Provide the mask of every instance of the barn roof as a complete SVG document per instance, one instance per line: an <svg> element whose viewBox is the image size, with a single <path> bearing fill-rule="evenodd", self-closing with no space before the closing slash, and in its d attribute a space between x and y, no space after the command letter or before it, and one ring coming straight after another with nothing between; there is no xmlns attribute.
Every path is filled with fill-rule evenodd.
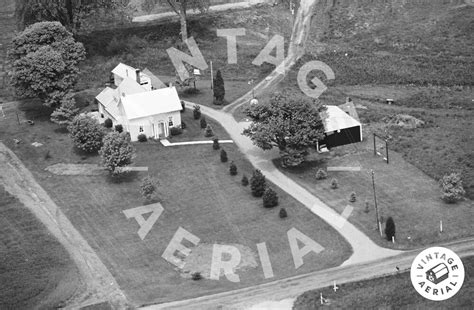
<svg viewBox="0 0 474 310"><path fill-rule="evenodd" d="M168 87L165 88L144 92L122 97L122 104L126 115L128 119L134 119L181 110L182 108L178 94L175 87Z"/></svg>
<svg viewBox="0 0 474 310"><path fill-rule="evenodd" d="M352 127L361 126L360 122L359 122L341 109L336 106L327 105L325 110L321 115L326 133L327 133L343 129Z"/></svg>

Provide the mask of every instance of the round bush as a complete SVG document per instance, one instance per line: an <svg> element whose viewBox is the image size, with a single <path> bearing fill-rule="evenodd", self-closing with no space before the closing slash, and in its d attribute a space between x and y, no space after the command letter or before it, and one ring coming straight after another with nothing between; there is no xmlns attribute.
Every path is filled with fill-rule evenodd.
<svg viewBox="0 0 474 310"><path fill-rule="evenodd" d="M107 128L112 128L113 124L112 120L109 118L107 118L104 122L104 127Z"/></svg>
<svg viewBox="0 0 474 310"><path fill-rule="evenodd" d="M200 106L199 105L195 105L193 109L193 116L195 120L199 119L201 116Z"/></svg>
<svg viewBox="0 0 474 310"><path fill-rule="evenodd" d="M332 179L331 184L331 188L333 189L337 189L338 187L338 183L337 179Z"/></svg>
<svg viewBox="0 0 474 310"><path fill-rule="evenodd" d="M326 179L327 177L327 172L323 169L319 168L321 169L318 169L315 176L317 180L319 180Z"/></svg>
<svg viewBox="0 0 474 310"><path fill-rule="evenodd" d="M174 136L182 134L182 129L178 127L171 127L170 130L171 135Z"/></svg>
<svg viewBox="0 0 474 310"><path fill-rule="evenodd" d="M241 182L242 185L244 186L248 186L249 182L248 177L245 175L243 175Z"/></svg>
<svg viewBox="0 0 474 310"><path fill-rule="evenodd" d="M250 185L253 197L262 197L265 191L266 187L266 183L265 176L261 173L262 172L258 169L254 171L252 176L250 180Z"/></svg>
<svg viewBox="0 0 474 310"><path fill-rule="evenodd" d="M201 117L200 122L200 126L203 130L204 129L207 127L207 122L204 116L202 117Z"/></svg>
<svg viewBox="0 0 474 310"><path fill-rule="evenodd" d="M140 192L145 199L150 200L153 198L156 193L158 182L156 179L150 176L148 176L143 179L142 180L140 186Z"/></svg>
<svg viewBox="0 0 474 310"><path fill-rule="evenodd" d="M187 126L185 122L182 121L181 124L181 129L184 129L182 130L186 129Z"/></svg>
<svg viewBox="0 0 474 310"><path fill-rule="evenodd" d="M230 165L229 170L230 175L234 176L237 175L238 171L237 173L237 167L233 161L232 161Z"/></svg>
<svg viewBox="0 0 474 310"><path fill-rule="evenodd" d="M212 137L214 134L212 127L208 124L205 131L205 137Z"/></svg>
<svg viewBox="0 0 474 310"><path fill-rule="evenodd" d="M270 208L274 207L278 205L278 197L275 191L270 188L269 188L267 189L266 189L263 195L263 204L265 208Z"/></svg>
<svg viewBox="0 0 474 310"><path fill-rule="evenodd" d="M442 194L441 198L447 203L455 203L458 201L462 200L465 194L465 190L464 190L461 177L459 173L453 173L444 176L440 181L440 185L442 189Z"/></svg>
<svg viewBox="0 0 474 310"><path fill-rule="evenodd" d="M124 132L123 131L123 126L121 124L117 124L116 126L115 124L115 131L119 132L120 133Z"/></svg>
<svg viewBox="0 0 474 310"><path fill-rule="evenodd" d="M202 276L200 272L195 272L191 274L192 278L192 279L196 281L202 279Z"/></svg>
<svg viewBox="0 0 474 310"><path fill-rule="evenodd" d="M282 218L286 218L288 216L287 213L287 212L285 208L281 208L279 212L279 217Z"/></svg>
<svg viewBox="0 0 474 310"><path fill-rule="evenodd" d="M213 149L215 150L219 150L220 148L219 142L218 138L214 138L213 141Z"/></svg>
<svg viewBox="0 0 474 310"><path fill-rule="evenodd" d="M352 202L356 202L356 194L357 193L353 192L350 194L349 201Z"/></svg>
<svg viewBox="0 0 474 310"><path fill-rule="evenodd" d="M139 134L137 138L139 142L146 142L147 140L147 138L145 134Z"/></svg>
<svg viewBox="0 0 474 310"><path fill-rule="evenodd" d="M220 159L222 160L220 161L224 163L228 161L227 153L226 152L223 148L220 153Z"/></svg>
<svg viewBox="0 0 474 310"><path fill-rule="evenodd" d="M103 143L103 138L105 134L102 126L94 119L90 117L86 116L78 115L72 121L67 128L74 143L76 147L86 152L90 152L90 153L98 151L102 147Z"/></svg>

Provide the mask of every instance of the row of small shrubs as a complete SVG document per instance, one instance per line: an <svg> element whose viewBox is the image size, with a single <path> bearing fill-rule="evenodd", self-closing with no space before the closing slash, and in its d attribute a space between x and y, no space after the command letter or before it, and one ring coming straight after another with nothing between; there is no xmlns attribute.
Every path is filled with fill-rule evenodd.
<svg viewBox="0 0 474 310"><path fill-rule="evenodd" d="M245 174L242 177L241 182L242 186L247 187L250 183L251 192L254 197L262 197L263 203L264 208L272 208L278 205L278 196L276 192L271 188L267 188L265 176L258 169L254 171L250 181ZM231 161L229 168L230 175L234 176L238 174L238 170L237 167L233 161ZM228 161L227 152L223 149L221 149L220 154L220 160L224 163ZM216 150L220 149L219 143L217 138L213 140L213 149ZM282 214L286 217L286 209Z"/></svg>
<svg viewBox="0 0 474 310"><path fill-rule="evenodd" d="M113 121L109 118L108 118L104 121L103 125L104 127L109 129L113 127ZM123 125L119 124L118 124L114 126L115 131L116 131L120 133L123 132Z"/></svg>

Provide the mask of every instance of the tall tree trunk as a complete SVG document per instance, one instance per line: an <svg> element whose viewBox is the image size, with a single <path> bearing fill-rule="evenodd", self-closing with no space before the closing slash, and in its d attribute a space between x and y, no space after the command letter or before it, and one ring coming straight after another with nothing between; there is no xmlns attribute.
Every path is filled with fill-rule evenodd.
<svg viewBox="0 0 474 310"><path fill-rule="evenodd" d="M181 36L183 43L187 40L188 36L187 29L187 25L186 16L185 12L181 11L179 15L180 19L181 32Z"/></svg>
<svg viewBox="0 0 474 310"><path fill-rule="evenodd" d="M65 3L67 14L68 21L70 26L72 30L76 30L75 27L74 14L73 9L73 5L72 0L66 0Z"/></svg>

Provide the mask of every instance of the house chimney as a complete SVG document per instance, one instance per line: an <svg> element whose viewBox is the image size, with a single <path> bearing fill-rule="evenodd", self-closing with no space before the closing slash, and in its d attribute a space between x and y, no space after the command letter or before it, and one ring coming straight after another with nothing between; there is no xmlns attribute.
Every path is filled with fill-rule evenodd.
<svg viewBox="0 0 474 310"><path fill-rule="evenodd" d="M140 69L136 69L136 80L139 85L141 85L140 76Z"/></svg>

